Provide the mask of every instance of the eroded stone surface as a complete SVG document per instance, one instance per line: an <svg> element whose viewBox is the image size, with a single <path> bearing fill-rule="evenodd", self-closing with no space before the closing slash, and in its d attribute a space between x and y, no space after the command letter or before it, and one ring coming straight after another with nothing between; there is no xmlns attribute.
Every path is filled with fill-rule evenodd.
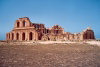
<svg viewBox="0 0 100 67"><path fill-rule="evenodd" d="M64 32L64 30L61 26L57 25L54 25L54 26L50 28L46 28L44 24L32 23L28 17L24 17L22 18L18 18L20 19L16 20L13 30L11 32L7 33L6 38L6 40L10 40L17 41L15 40L22 41L27 41L34 40L32 41L41 40L46 40L44 41L50 40L54 41L58 40L62 41L60 40L80 40L91 39L95 39L94 33L92 29L91 28L87 28L87 29L79 33L71 34L73 33L68 32Z"/></svg>

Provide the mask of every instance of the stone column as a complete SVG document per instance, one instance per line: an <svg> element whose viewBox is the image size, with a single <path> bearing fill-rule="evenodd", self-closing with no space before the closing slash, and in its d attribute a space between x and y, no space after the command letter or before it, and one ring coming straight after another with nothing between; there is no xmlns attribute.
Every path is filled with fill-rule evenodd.
<svg viewBox="0 0 100 67"><path fill-rule="evenodd" d="M27 38L27 33L28 32L24 31L25 35L25 42Z"/></svg>
<svg viewBox="0 0 100 67"><path fill-rule="evenodd" d="M10 36L8 32L8 39L9 41L9 36Z"/></svg>
<svg viewBox="0 0 100 67"><path fill-rule="evenodd" d="M10 34L10 40L12 40L12 31Z"/></svg>
<svg viewBox="0 0 100 67"><path fill-rule="evenodd" d="M32 39L36 40L36 33L35 31L33 35L35 37Z"/></svg>
<svg viewBox="0 0 100 67"><path fill-rule="evenodd" d="M35 32L32 32L32 39L33 41L35 37L34 36Z"/></svg>
<svg viewBox="0 0 100 67"><path fill-rule="evenodd" d="M16 40L16 33L14 31L14 40Z"/></svg>
<svg viewBox="0 0 100 67"><path fill-rule="evenodd" d="M22 32L19 32L19 41L22 41Z"/></svg>
<svg viewBox="0 0 100 67"><path fill-rule="evenodd" d="M34 36L35 38L33 39L38 40L38 33L36 31Z"/></svg>
<svg viewBox="0 0 100 67"><path fill-rule="evenodd" d="M23 27L23 23L24 22L20 21L20 27Z"/></svg>
<svg viewBox="0 0 100 67"><path fill-rule="evenodd" d="M29 37L27 36L29 36L29 32L27 30L25 36L26 37L25 39L27 42Z"/></svg>
<svg viewBox="0 0 100 67"><path fill-rule="evenodd" d="M29 42L29 30L27 33L27 39Z"/></svg>

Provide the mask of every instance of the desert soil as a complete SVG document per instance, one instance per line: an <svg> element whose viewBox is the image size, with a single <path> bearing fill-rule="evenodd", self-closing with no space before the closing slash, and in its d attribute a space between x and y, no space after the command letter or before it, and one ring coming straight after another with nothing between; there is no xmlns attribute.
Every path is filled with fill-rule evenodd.
<svg viewBox="0 0 100 67"><path fill-rule="evenodd" d="M91 45L83 44L50 44L46 45L42 44L32 45L20 45L22 44L16 45L11 45L7 44L5 45L0 45L0 67L100 67L100 46Z"/></svg>

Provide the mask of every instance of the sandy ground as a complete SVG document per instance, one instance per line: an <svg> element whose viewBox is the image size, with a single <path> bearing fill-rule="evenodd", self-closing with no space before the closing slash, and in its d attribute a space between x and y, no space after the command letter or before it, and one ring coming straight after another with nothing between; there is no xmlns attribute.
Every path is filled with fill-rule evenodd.
<svg viewBox="0 0 100 67"><path fill-rule="evenodd" d="M46 45L42 44L32 43L27 43L23 42L25 43L11 43L13 44L8 43L4 44L5 43L0 43L1 44L0 47L0 67L100 67L100 46L92 45L85 43L66 43L60 44L62 43L55 44L57 43L53 44L47 44L49 45L45 44Z"/></svg>

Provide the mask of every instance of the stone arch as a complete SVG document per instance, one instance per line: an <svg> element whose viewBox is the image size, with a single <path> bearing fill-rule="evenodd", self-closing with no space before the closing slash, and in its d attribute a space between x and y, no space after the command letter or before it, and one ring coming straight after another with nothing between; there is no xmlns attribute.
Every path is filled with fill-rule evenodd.
<svg viewBox="0 0 100 67"><path fill-rule="evenodd" d="M46 33L49 33L49 31L48 29Z"/></svg>
<svg viewBox="0 0 100 67"><path fill-rule="evenodd" d="M12 33L12 40L14 40L14 33Z"/></svg>
<svg viewBox="0 0 100 67"><path fill-rule="evenodd" d="M85 33L84 38L87 39L88 39L88 35L89 34Z"/></svg>
<svg viewBox="0 0 100 67"><path fill-rule="evenodd" d="M8 39L10 39L10 32L8 35Z"/></svg>
<svg viewBox="0 0 100 67"><path fill-rule="evenodd" d="M29 34L29 40L32 40L33 38L33 33L31 31Z"/></svg>
<svg viewBox="0 0 100 67"><path fill-rule="evenodd" d="M16 40L19 40L19 33L16 33Z"/></svg>
<svg viewBox="0 0 100 67"><path fill-rule="evenodd" d="M25 22L26 24L25 20L23 23L23 27L25 27Z"/></svg>
<svg viewBox="0 0 100 67"><path fill-rule="evenodd" d="M38 36L38 40L41 40L42 38L42 33L39 33Z"/></svg>
<svg viewBox="0 0 100 67"><path fill-rule="evenodd" d="M6 33L6 38L9 39L9 35L7 34Z"/></svg>
<svg viewBox="0 0 100 67"><path fill-rule="evenodd" d="M58 34L58 30L56 30L56 34Z"/></svg>
<svg viewBox="0 0 100 67"><path fill-rule="evenodd" d="M23 31L22 36L22 40L25 40L25 33Z"/></svg>
<svg viewBox="0 0 100 67"><path fill-rule="evenodd" d="M21 26L20 25L20 22L17 22L17 27Z"/></svg>

